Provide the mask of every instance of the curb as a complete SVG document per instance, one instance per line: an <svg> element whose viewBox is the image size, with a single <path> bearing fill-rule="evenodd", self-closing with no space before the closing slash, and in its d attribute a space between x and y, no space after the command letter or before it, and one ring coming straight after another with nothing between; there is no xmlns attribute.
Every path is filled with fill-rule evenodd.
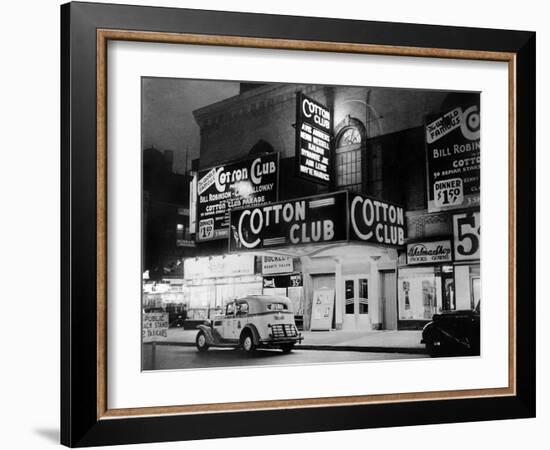
<svg viewBox="0 0 550 450"><path fill-rule="evenodd" d="M384 353L394 353L417 354L428 354L424 348L404 347L392 347L370 346L360 346L338 345L297 345L294 349L309 350L332 351L352 351L361 352Z"/></svg>
<svg viewBox="0 0 550 450"><path fill-rule="evenodd" d="M428 354L424 348L404 347L392 347L370 346L359 346L337 345L309 345L296 345L294 349L299 350L326 351L350 351L361 352L384 353L423 354ZM191 347L195 347L195 344L190 342L164 341L159 341L155 343L160 346L172 346Z"/></svg>

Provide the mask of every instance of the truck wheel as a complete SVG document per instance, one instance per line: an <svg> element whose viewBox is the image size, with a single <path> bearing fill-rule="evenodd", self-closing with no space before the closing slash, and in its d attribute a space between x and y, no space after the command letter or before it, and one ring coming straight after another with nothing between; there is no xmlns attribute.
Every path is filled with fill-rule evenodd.
<svg viewBox="0 0 550 450"><path fill-rule="evenodd" d="M290 353L293 349L294 348L294 344L285 344L281 346L283 353Z"/></svg>
<svg viewBox="0 0 550 450"><path fill-rule="evenodd" d="M254 341L252 334L249 330L242 334L241 343L242 348L245 352L250 354L254 352L256 347Z"/></svg>
<svg viewBox="0 0 550 450"><path fill-rule="evenodd" d="M207 342L206 336L204 332L205 331L199 331L196 338L196 346L199 352L204 352L208 350L209 346Z"/></svg>

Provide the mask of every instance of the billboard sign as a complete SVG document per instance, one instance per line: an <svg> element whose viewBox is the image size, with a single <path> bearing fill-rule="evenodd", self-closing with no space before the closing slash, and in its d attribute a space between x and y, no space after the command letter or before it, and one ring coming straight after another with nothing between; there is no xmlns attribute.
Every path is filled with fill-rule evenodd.
<svg viewBox="0 0 550 450"><path fill-rule="evenodd" d="M346 219L347 213L347 192L338 192L329 194L290 200L262 206L231 211L231 226L230 251L235 251L276 248L289 245L318 244L346 240L348 235Z"/></svg>
<svg viewBox="0 0 550 450"><path fill-rule="evenodd" d="M331 159L332 155L331 148L332 111L324 105L298 92L296 95L296 152L295 156L298 176L320 184L329 184L331 180Z"/></svg>
<svg viewBox="0 0 550 450"><path fill-rule="evenodd" d="M230 208L236 208L261 205L277 201L278 189L278 177L279 157L278 153L271 153L199 171L197 185L196 241L200 242L228 238L229 212Z"/></svg>
<svg viewBox="0 0 550 450"><path fill-rule="evenodd" d="M480 114L479 105L468 105L463 107L457 107L443 113L428 116L425 125L425 137L427 156L427 176L428 212L436 212L475 206L479 206L480 196Z"/></svg>
<svg viewBox="0 0 550 450"><path fill-rule="evenodd" d="M341 191L338 192L296 199L250 208L235 209L231 211L230 220L231 233L229 250L235 252L282 247L290 245L302 245L317 244L351 240L396 247L405 245L405 217L403 208L397 205L365 196Z"/></svg>

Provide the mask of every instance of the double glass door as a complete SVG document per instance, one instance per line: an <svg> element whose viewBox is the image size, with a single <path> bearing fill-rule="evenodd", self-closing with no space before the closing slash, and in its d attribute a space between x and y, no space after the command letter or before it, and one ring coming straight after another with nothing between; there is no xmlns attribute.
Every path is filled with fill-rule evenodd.
<svg viewBox="0 0 550 450"><path fill-rule="evenodd" d="M371 324L369 314L369 294L368 277L364 276L351 276L344 278L344 297L345 301L344 308L344 319L343 328L346 330L371 330Z"/></svg>

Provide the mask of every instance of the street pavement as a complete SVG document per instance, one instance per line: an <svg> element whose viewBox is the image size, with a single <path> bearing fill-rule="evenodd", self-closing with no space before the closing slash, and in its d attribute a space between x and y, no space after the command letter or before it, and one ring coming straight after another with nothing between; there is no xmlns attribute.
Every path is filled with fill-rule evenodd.
<svg viewBox="0 0 550 450"><path fill-rule="evenodd" d="M373 331L351 331L340 330L336 331L306 331L301 333L304 339L299 347L303 349L314 350L335 350L393 352L414 353L425 353L425 347L421 342L421 331L417 330L413 331L399 331L395 330ZM168 337L167 342L178 343L184 345L195 345L195 341L197 330L185 330L181 328L172 328L168 330Z"/></svg>
<svg viewBox="0 0 550 450"><path fill-rule="evenodd" d="M307 364L323 363L354 362L378 360L413 359L429 357L424 354L341 351L307 350L295 350L288 354L283 354L280 350L274 349L258 350L252 355L247 355L242 350L228 349L216 349L212 348L203 353L197 351L195 347L176 345L156 345L155 368L152 367L152 345L143 345L143 370L189 369L246 366L261 366Z"/></svg>

